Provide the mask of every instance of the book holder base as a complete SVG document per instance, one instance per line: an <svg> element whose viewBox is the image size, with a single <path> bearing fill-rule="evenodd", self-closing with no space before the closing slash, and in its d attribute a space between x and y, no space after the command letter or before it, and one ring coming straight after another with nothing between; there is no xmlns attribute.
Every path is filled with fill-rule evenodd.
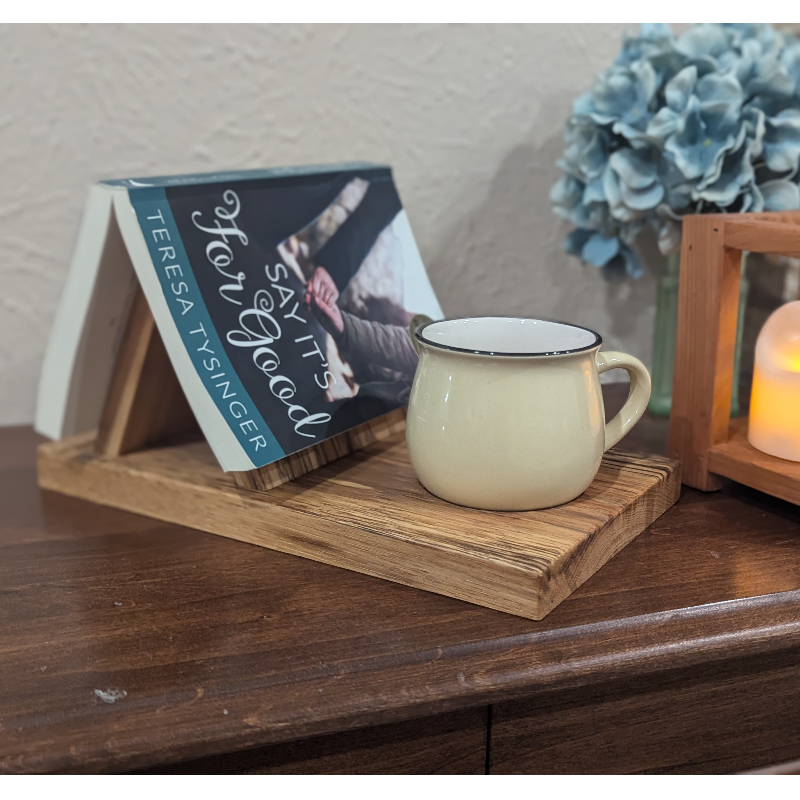
<svg viewBox="0 0 800 800"><path fill-rule="evenodd" d="M417 482L402 433L376 442L269 491L240 488L229 473L223 473L205 440L187 441L110 457L97 454L94 432L39 446L39 482L43 488L392 581L528 618L540 620L677 501L680 489L680 466L664 457L608 451L593 484L581 497L561 507L533 512L487 512L452 505L431 495Z"/></svg>
<svg viewBox="0 0 800 800"><path fill-rule="evenodd" d="M253 473L224 473L199 429L173 371L143 295L134 302L116 364L99 430L40 445L38 463L39 484L42 488L284 552L533 619L541 619L677 501L680 489L680 465L670 459L608 451L594 482L582 496L562 507L532 512L489 512L454 506L431 495L419 484L410 462L404 438L405 415L402 409Z"/></svg>

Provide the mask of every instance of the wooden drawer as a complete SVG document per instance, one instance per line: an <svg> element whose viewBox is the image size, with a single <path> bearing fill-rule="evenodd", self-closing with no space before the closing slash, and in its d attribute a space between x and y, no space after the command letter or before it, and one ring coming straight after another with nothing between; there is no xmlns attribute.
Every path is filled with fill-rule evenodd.
<svg viewBox="0 0 800 800"><path fill-rule="evenodd" d="M312 738L180 763L142 771L148 774L449 774L485 774L488 708L482 707L419 719Z"/></svg>
<svg viewBox="0 0 800 800"><path fill-rule="evenodd" d="M731 773L784 763L800 757L800 653L794 650L689 672L681 671L642 680L607 684L603 690L596 688L499 704L492 709L490 745L490 772L496 773Z"/></svg>

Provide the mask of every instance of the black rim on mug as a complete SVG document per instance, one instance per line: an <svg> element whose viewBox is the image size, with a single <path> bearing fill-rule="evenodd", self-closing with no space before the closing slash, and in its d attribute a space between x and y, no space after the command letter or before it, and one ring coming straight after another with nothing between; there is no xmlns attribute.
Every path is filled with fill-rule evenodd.
<svg viewBox="0 0 800 800"><path fill-rule="evenodd" d="M445 320L431 321L417 328L414 335L419 342L443 350L478 355L530 358L537 357L568 355L583 352L594 349L602 344L603 340L599 334L589 328L557 320L538 318L483 316L479 317L459 318ZM588 345L578 348L563 350L515 353L464 348L444 344L430 340L424 336L424 331L431 326L445 322L456 322L481 319L509 319L525 321L551 323L588 332L595 337L595 341Z"/></svg>

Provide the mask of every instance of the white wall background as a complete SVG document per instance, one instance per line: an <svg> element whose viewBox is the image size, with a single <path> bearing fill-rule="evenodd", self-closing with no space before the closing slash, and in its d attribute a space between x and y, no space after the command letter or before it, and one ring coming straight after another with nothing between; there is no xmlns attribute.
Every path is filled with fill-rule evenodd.
<svg viewBox="0 0 800 800"><path fill-rule="evenodd" d="M655 285L652 276L623 285L607 285L597 273L563 254L562 240L569 227L552 214L547 196L559 173L554 164L562 149L562 129L573 100L617 54L623 30L631 25L433 26L5 26L0 29L0 425L31 422L43 352L73 246L86 190L96 179L361 159L390 163L435 289L447 316L486 313L537 315L577 322L601 332L609 349L623 349L649 361Z"/></svg>

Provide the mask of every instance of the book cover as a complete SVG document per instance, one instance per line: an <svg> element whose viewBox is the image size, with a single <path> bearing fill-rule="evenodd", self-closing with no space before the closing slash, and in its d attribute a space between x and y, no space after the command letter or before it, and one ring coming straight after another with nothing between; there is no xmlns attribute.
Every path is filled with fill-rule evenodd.
<svg viewBox="0 0 800 800"><path fill-rule="evenodd" d="M388 166L355 164L104 182L109 188L126 190L173 324L201 384L253 467L258 468L407 404L417 360L407 327L415 314L442 317Z"/></svg>

